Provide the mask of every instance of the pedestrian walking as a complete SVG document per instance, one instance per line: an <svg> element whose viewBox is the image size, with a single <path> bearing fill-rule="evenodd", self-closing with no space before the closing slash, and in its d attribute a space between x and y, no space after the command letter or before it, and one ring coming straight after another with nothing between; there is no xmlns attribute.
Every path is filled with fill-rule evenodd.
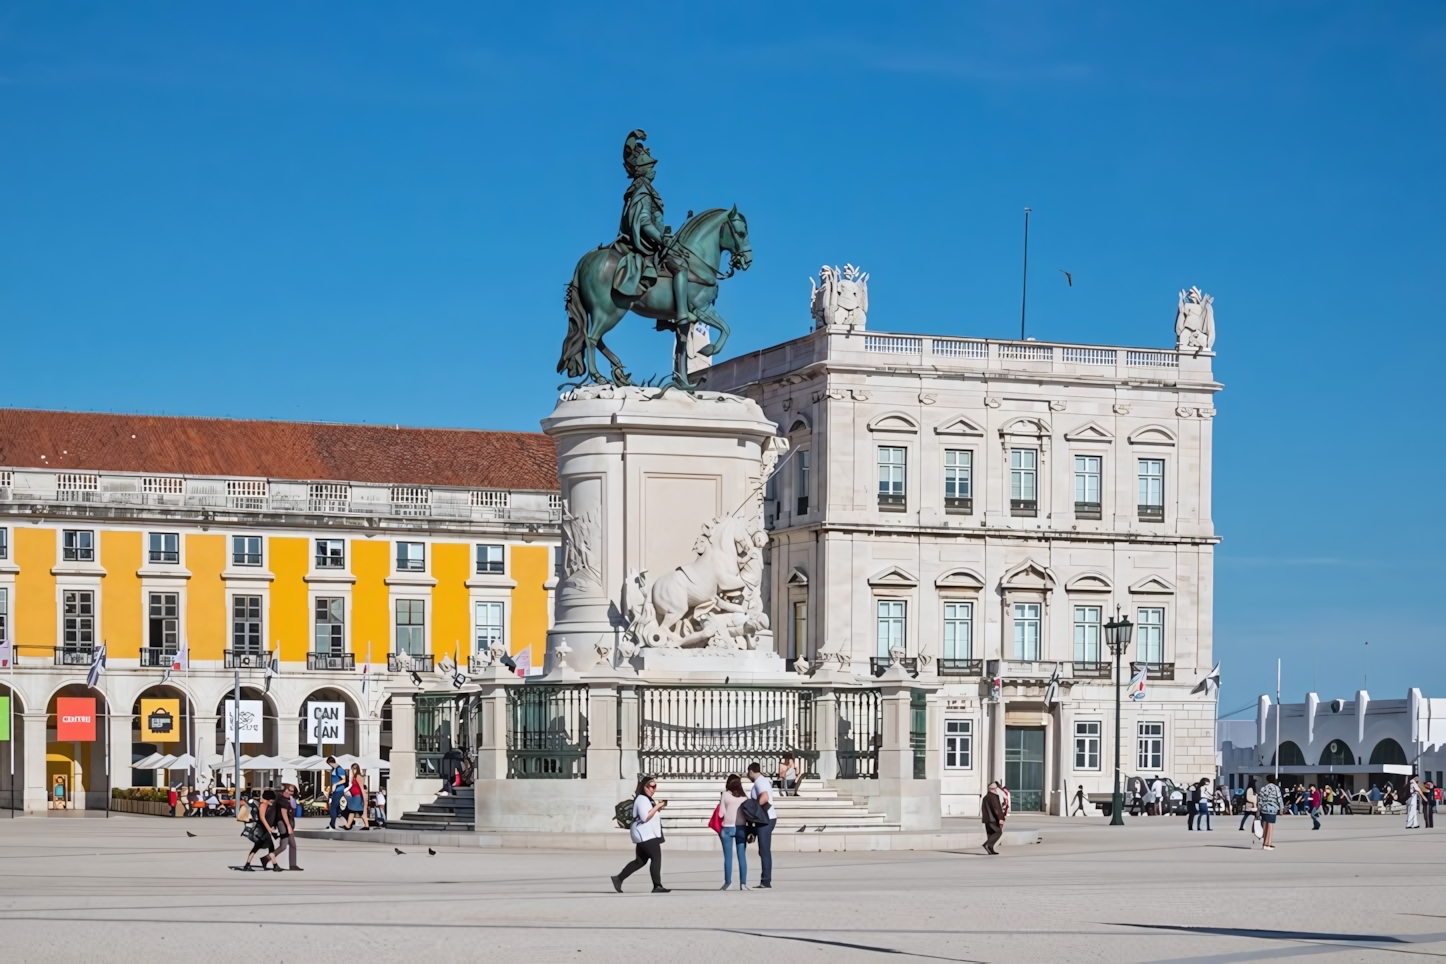
<svg viewBox="0 0 1446 964"><path fill-rule="evenodd" d="M1405 792L1406 818L1405 828L1410 829L1420 829L1419 812L1422 795L1421 789L1416 774L1412 773Z"/></svg>
<svg viewBox="0 0 1446 964"><path fill-rule="evenodd" d="M1144 808L1145 815L1150 816L1157 815L1156 802L1157 799L1153 783L1147 783L1144 792L1142 800Z"/></svg>
<svg viewBox="0 0 1446 964"><path fill-rule="evenodd" d="M758 845L760 866L759 887L771 890L772 870L771 840L777 821L777 811L772 802L771 785L762 775L760 763L750 763L747 771L751 786L748 792L749 798L756 801L763 810L768 823L758 824L752 828Z"/></svg>
<svg viewBox="0 0 1446 964"><path fill-rule="evenodd" d="M295 821L300 809L300 805L297 786L283 783L280 801L280 824L282 841L287 848L288 865L286 869L290 871L303 871L297 864L296 826Z"/></svg>
<svg viewBox="0 0 1446 964"><path fill-rule="evenodd" d="M664 839L661 814L667 806L667 800L654 801L657 788L656 780L645 775L639 783L633 806L633 819L630 829L630 837L635 845L635 858L625 866L619 874L610 878L615 890L621 894L623 881L645 865L649 865L654 893L670 893L669 889L663 887L661 879L662 845Z"/></svg>
<svg viewBox="0 0 1446 964"><path fill-rule="evenodd" d="M731 887L733 855L736 850L739 873L739 890L747 890L747 829L741 812L743 803L748 798L742 786L741 778L737 775L730 775L720 796L719 806L721 823L720 834L724 860L724 881L721 890L727 890Z"/></svg>
<svg viewBox="0 0 1446 964"><path fill-rule="evenodd" d="M1266 775L1266 783L1257 796L1257 804L1261 820L1264 825L1263 850L1274 850L1273 831L1279 813L1283 805L1283 800L1276 776L1272 773Z"/></svg>
<svg viewBox="0 0 1446 964"><path fill-rule="evenodd" d="M373 823L380 828L385 828L387 823L386 814L386 797L384 786L371 796L369 813Z"/></svg>
<svg viewBox="0 0 1446 964"><path fill-rule="evenodd" d="M1436 805L1438 790L1431 780L1427 780L1423 789L1423 808L1424 824L1427 829L1434 829L1434 814L1436 810Z"/></svg>
<svg viewBox="0 0 1446 964"><path fill-rule="evenodd" d="M1242 807L1242 820L1238 829L1245 830L1248 822L1257 815L1257 800L1256 781L1252 778L1249 782L1244 795L1244 801Z"/></svg>
<svg viewBox="0 0 1446 964"><path fill-rule="evenodd" d="M1187 830L1193 831L1199 814L1200 794L1200 784L1196 783L1190 785L1189 793L1187 803Z"/></svg>
<svg viewBox="0 0 1446 964"><path fill-rule="evenodd" d="M366 811L366 793L363 774L359 764L355 763L351 767L350 780L350 785L347 790L346 803L347 815L346 830L354 830L354 822L359 816L362 824L361 829L365 830L369 828Z"/></svg>
<svg viewBox="0 0 1446 964"><path fill-rule="evenodd" d="M1312 783L1306 792L1307 808L1313 823L1312 830L1319 830L1323 806L1323 799L1321 791Z"/></svg>
<svg viewBox="0 0 1446 964"><path fill-rule="evenodd" d="M1211 780L1207 778L1201 778L1196 790L1197 804L1196 829L1202 831L1212 831L1211 818L1211 804L1213 797L1211 789Z"/></svg>
<svg viewBox="0 0 1446 964"><path fill-rule="evenodd" d="M1076 815L1086 815L1085 804L1085 792L1083 786L1079 785L1075 797L1075 811L1071 813L1071 816Z"/></svg>
<svg viewBox="0 0 1446 964"><path fill-rule="evenodd" d="M263 791L259 804L252 805L253 823L248 825L245 835L253 841L253 846L240 870L253 871L252 861L260 851L267 850L266 854L261 857L260 866L262 870L272 869L267 863L274 862L280 851L280 846L277 825L279 814L274 790L268 788ZM278 864L274 869L281 870Z"/></svg>
<svg viewBox="0 0 1446 964"><path fill-rule="evenodd" d="M329 818L329 830L337 830L336 822L340 817L346 794L346 770L339 766L334 756L329 756L326 761L330 780L328 810Z"/></svg>
<svg viewBox="0 0 1446 964"><path fill-rule="evenodd" d="M987 854L997 855L996 845L1002 837L1002 829L1007 816L1005 809L1002 788L998 782L991 781L986 792L981 799L981 819L987 834L984 849Z"/></svg>
<svg viewBox="0 0 1446 964"><path fill-rule="evenodd" d="M1154 800L1154 806L1153 815L1161 815L1167 813L1166 798L1166 789L1162 780L1158 776L1153 779L1150 785Z"/></svg>

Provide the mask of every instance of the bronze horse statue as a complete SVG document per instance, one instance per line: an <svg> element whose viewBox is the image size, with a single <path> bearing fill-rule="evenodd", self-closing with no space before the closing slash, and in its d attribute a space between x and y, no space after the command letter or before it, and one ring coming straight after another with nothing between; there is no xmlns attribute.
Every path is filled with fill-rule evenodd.
<svg viewBox="0 0 1446 964"><path fill-rule="evenodd" d="M675 340L673 385L690 392L696 388L687 375L688 339L693 321L677 321L679 314L671 279L662 279L642 289L636 296L622 293L617 282L629 251L617 242L590 251L580 259L565 292L568 328L557 370L583 382L603 382L621 386L633 384L622 362L603 342L603 338L629 311L656 321L657 330L672 330ZM731 329L713 307L718 293L718 282L739 270L748 270L752 259L746 218L735 207L710 209L690 217L676 235L667 235L666 243L675 263L686 263L688 307L699 322L717 330L718 339L702 347L698 353L711 356L722 349ZM610 378L598 371L596 353L600 350L611 364ZM729 271L719 272L723 251L730 252Z"/></svg>

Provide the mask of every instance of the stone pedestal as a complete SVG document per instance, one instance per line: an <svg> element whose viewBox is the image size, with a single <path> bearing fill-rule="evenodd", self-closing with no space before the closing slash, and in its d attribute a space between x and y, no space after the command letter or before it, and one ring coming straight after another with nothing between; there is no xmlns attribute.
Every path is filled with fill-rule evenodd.
<svg viewBox="0 0 1446 964"><path fill-rule="evenodd" d="M631 573L645 572L648 589L694 559L706 525L727 516L749 531L762 532L762 492L765 476L782 447L776 428L754 401L726 394L628 387L588 386L566 393L541 427L557 442L559 478L565 507L563 521L563 573L556 589L556 621L548 636L547 672L555 670L559 638L567 638L566 663L584 674L601 665L619 666L618 644L628 638L630 605L645 595L625 587ZM716 648L705 654L642 647L630 666L649 673L728 675L732 660L744 674L783 674L783 665L774 655L771 632L755 634L756 645L768 651Z"/></svg>

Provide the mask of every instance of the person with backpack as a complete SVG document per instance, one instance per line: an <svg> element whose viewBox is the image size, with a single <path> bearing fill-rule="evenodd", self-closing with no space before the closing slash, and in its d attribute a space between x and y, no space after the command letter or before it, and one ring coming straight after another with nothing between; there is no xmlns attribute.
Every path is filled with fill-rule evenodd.
<svg viewBox="0 0 1446 964"><path fill-rule="evenodd" d="M623 881L645 865L649 865L653 886L652 893L669 893L670 889L663 887L661 879L661 846L664 841L661 813L667 806L667 800L654 802L657 786L656 780L648 775L640 779L634 802L630 827L630 836L635 845L635 858L625 866L619 874L610 878L616 892L621 893Z"/></svg>
<svg viewBox="0 0 1446 964"><path fill-rule="evenodd" d="M261 870L281 870L279 863L275 863L281 847L277 826L279 815L275 792L269 788L263 791L260 802L251 806L251 819L242 835L253 842L253 846L240 870L253 871L252 861L258 852L264 849L268 851L260 860ZM268 862L272 862L274 867L268 867Z"/></svg>
<svg viewBox="0 0 1446 964"><path fill-rule="evenodd" d="M752 785L748 793L749 801L744 804L743 814L745 821L755 836L758 844L761 869L759 887L771 890L772 870L771 839L777 820L777 812L772 802L772 784L762 776L761 764L754 762L749 765L747 772Z"/></svg>
<svg viewBox="0 0 1446 964"><path fill-rule="evenodd" d="M1266 774L1266 783L1257 796L1257 804L1260 818L1264 826L1262 846L1263 850L1274 850L1273 832L1279 814L1283 806L1283 799L1275 773Z"/></svg>
<svg viewBox="0 0 1446 964"><path fill-rule="evenodd" d="M330 781L328 810L329 818L329 830L338 830L336 823L341 814L342 808L345 802L346 790L346 770L338 765L334 756L328 756L326 762L328 764Z"/></svg>

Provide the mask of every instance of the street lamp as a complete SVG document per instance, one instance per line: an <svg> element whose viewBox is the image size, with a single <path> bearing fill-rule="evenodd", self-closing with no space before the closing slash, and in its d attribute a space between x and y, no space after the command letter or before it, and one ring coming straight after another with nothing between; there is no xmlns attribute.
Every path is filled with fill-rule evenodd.
<svg viewBox="0 0 1446 964"><path fill-rule="evenodd" d="M1123 803L1121 784L1121 701L1120 693L1121 673L1121 656L1129 647L1133 626L1127 616L1120 616L1117 608L1117 618L1106 623L1104 627L1106 642L1115 660L1115 731L1114 782L1111 825L1123 825L1122 811Z"/></svg>

